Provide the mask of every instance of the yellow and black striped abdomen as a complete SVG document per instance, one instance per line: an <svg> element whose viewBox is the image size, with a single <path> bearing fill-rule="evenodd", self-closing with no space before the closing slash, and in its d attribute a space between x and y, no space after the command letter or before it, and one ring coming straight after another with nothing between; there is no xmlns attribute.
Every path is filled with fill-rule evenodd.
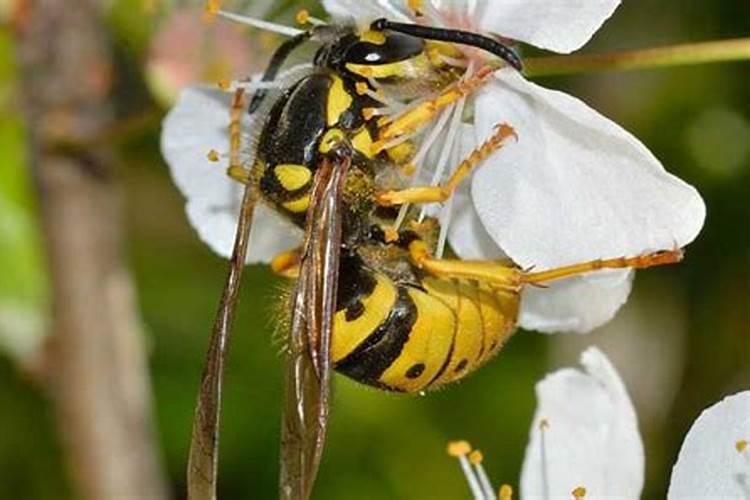
<svg viewBox="0 0 750 500"><path fill-rule="evenodd" d="M395 282L382 273L361 268L353 275L342 275L341 282L344 291L339 297L342 301L336 314L332 342L333 360L336 370L360 382L384 389L403 392L414 392L435 388L464 377L495 355L513 331L518 309L519 299L516 293L499 292L467 282L429 278L423 280L421 286Z"/></svg>

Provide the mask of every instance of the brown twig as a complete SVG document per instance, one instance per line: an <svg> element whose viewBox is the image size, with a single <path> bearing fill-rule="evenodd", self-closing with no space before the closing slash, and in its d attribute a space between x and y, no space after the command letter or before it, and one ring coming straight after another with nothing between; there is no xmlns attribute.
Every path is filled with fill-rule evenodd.
<svg viewBox="0 0 750 500"><path fill-rule="evenodd" d="M558 56L531 57L524 60L524 74L529 77L534 77L564 74L590 73L600 71L647 69L746 60L750 59L750 38L733 39L674 45L662 47L620 51L598 54L564 55Z"/></svg>
<svg viewBox="0 0 750 500"><path fill-rule="evenodd" d="M29 155L38 193L52 285L53 325L49 388L56 405L60 435L81 499L161 499L167 496L151 421L151 399L144 345L136 309L131 279L121 254L120 192L113 171L113 152L106 144L95 141L87 148L68 150L64 144L90 144L87 140L111 125L109 98L112 64L99 4L94 0L25 0L24 14L15 24L24 105L29 131Z"/></svg>

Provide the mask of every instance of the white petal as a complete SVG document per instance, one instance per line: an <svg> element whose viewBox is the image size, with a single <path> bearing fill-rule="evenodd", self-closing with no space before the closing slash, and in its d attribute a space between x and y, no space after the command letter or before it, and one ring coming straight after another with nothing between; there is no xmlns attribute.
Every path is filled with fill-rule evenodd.
<svg viewBox="0 0 750 500"><path fill-rule="evenodd" d="M546 288L526 287L523 292L519 320L519 327L550 333L569 331L587 333L609 321L626 301L631 290L633 271L610 271L594 273L584 276L571 278L549 284Z"/></svg>
<svg viewBox="0 0 750 500"><path fill-rule="evenodd" d="M726 398L704 411L691 427L684 441L672 473L668 496L672 500L695 499L703 498L747 500L750 496L750 445L737 445L741 441L750 442L750 391L745 391Z"/></svg>
<svg viewBox="0 0 750 500"><path fill-rule="evenodd" d="M229 178L224 171L225 163L208 161L207 154L212 148L222 153L229 150L228 130L230 94L205 87L191 87L184 90L163 123L161 142L162 153L168 163L173 179L187 200L186 209L189 220L203 241L215 252L224 257L229 257L232 251L243 186ZM299 244L300 232L269 209L259 205L254 216L247 262L267 262L278 252L290 249ZM246 128L250 123L242 123Z"/></svg>
<svg viewBox="0 0 750 500"><path fill-rule="evenodd" d="M545 288L528 287L523 293L518 324L524 328L549 333L568 331L586 333L609 321L626 301L631 288L633 273L628 271L611 271L595 273L551 283ZM490 260L509 258L487 232L472 205L468 183L462 183L453 196L453 213L450 221L448 238L454 251L463 259ZM476 143L471 127L465 126L459 135L459 146L462 158L468 155Z"/></svg>
<svg viewBox="0 0 750 500"><path fill-rule="evenodd" d="M463 260L491 260L502 259L507 257L492 239L484 228L473 207L470 197L468 183L464 183L453 193L453 212L448 231L448 238L452 248Z"/></svg>
<svg viewBox="0 0 750 500"><path fill-rule="evenodd" d="M479 217L495 242L519 265L539 270L596 259L629 256L686 245L696 237L705 219L705 206L696 189L667 172L643 144L616 124L569 95L546 89L526 81L513 70L502 70L476 100L477 141L484 141L497 123L508 122L516 129L518 139L497 152L475 173L472 184L472 198Z"/></svg>
<svg viewBox="0 0 750 500"><path fill-rule="evenodd" d="M581 48L613 13L620 3L620 0L504 0L500 1L478 0L479 8L482 12L480 27L484 30L534 45L538 47L562 53L568 53Z"/></svg>
<svg viewBox="0 0 750 500"><path fill-rule="evenodd" d="M386 0L369 0L365 1L357 0L322 0L322 4L326 10L331 16L340 21L355 20L358 26L365 26L376 19L384 17L393 21L406 22L410 22L411 20L401 2Z"/></svg>
<svg viewBox="0 0 750 500"><path fill-rule="evenodd" d="M530 440L526 450L521 479L521 499L547 498L571 499L573 490L581 486L587 489L586 498L635 499L640 497L644 475L644 453L634 409L621 379L605 355L596 348L588 348L580 358L585 372L570 368L557 371L536 384L537 407L530 433Z"/></svg>
<svg viewBox="0 0 750 500"><path fill-rule="evenodd" d="M176 185L189 200L196 198L216 200L225 204L228 197L238 196L243 188L224 174L226 161L212 162L208 160L207 155L212 150L222 153L227 153L229 149L228 129L231 94L204 86L186 87L180 94L178 101L166 117L162 125L161 146L162 154L167 162Z"/></svg>

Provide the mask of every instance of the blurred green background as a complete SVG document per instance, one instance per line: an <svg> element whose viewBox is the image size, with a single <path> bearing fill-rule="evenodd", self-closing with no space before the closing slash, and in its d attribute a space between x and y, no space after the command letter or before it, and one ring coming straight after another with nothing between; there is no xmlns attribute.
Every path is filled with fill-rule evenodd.
<svg viewBox="0 0 750 500"><path fill-rule="evenodd" d="M750 64L736 63L674 69L600 74L538 80L541 84L573 93L641 138L672 172L699 188L709 209L706 225L682 265L640 272L631 299L611 324L588 336L566 335L547 336L520 331L496 360L459 385L422 397L394 396L358 386L338 377L329 439L315 498L400 499L452 499L469 497L457 464L444 453L447 440L465 438L484 451L488 471L494 482L517 485L534 405L534 384L553 368L576 363L579 352L588 344L600 345L620 370L636 405L647 452L647 473L644 498L663 498L682 438L701 410L726 395L750 387L750 83ZM117 141L126 193L127 253L135 278L148 344L160 443L174 497L181 498L194 401L212 319L224 280L226 264L201 244L185 219L182 197L172 183L158 148L160 118L178 80L261 69L275 41L252 33L222 43L212 41L216 29L195 22L193 51L212 63L199 69L171 67L168 28L180 11L200 12L200 2L117 0L108 3L107 22L117 58L116 94L119 120L138 120ZM12 33L5 25L0 34L0 485L16 499L75 499L63 462L50 403L33 376L34 359L43 342L49 304L43 249L25 154L25 128L20 110ZM282 366L277 347L271 341L272 308L279 282L266 268L248 268L226 379L220 466L220 498L276 498ZM748 36L750 7L747 1L685 2L674 0L626 1L583 52L589 52ZM287 22L302 5L323 16L315 2L224 2L230 9L260 12ZM7 23L9 3L0 1L0 14Z"/></svg>

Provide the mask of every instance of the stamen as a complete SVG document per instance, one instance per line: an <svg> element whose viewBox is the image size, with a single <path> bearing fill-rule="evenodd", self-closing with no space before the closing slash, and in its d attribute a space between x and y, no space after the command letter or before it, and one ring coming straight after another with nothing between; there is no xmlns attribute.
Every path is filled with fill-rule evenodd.
<svg viewBox="0 0 750 500"><path fill-rule="evenodd" d="M209 1L206 7L206 11L233 21L260 29L292 37L303 33L303 30L298 29L275 23L229 12L218 10L218 2L209 0ZM209 11L209 5L213 5L216 9L215 12Z"/></svg>
<svg viewBox="0 0 750 500"><path fill-rule="evenodd" d="M431 1L425 2L420 0L418 3L419 10L419 14L424 17L425 17L429 25L444 27L445 25L442 18L443 17Z"/></svg>
<svg viewBox="0 0 750 500"><path fill-rule="evenodd" d="M461 68L466 68L470 64L464 59L454 58L447 55L439 51L435 51L436 57L442 62L450 66Z"/></svg>
<svg viewBox="0 0 750 500"><path fill-rule="evenodd" d="M409 9L413 11L416 17L417 16L422 16L421 9L423 2L422 0L408 0L408 5Z"/></svg>
<svg viewBox="0 0 750 500"><path fill-rule="evenodd" d="M513 493L513 489L510 485L506 484L503 484L500 489L499 492L498 497L499 495L499 500L512 500Z"/></svg>
<svg viewBox="0 0 750 500"><path fill-rule="evenodd" d="M299 74L307 72L313 68L313 63L303 63L292 67L278 75L274 80L264 81L257 79L250 81L247 80L230 82L225 80L218 82L218 86L222 91L233 92L240 88L251 93L260 90L264 90L281 88L285 86L287 81L295 79Z"/></svg>
<svg viewBox="0 0 750 500"><path fill-rule="evenodd" d="M382 151L393 148L407 141L412 139L416 134L405 134L396 137L389 141L377 141L373 143L371 150L376 154ZM384 109L382 108L366 108L369 109Z"/></svg>
<svg viewBox="0 0 750 500"><path fill-rule="evenodd" d="M575 500L584 500L587 492L586 488L582 486L580 486L576 488L571 492Z"/></svg>
<svg viewBox="0 0 750 500"><path fill-rule="evenodd" d="M747 440L741 439L742 440L738 440L735 444L735 448L738 453L744 453L748 448L750 444Z"/></svg>
<svg viewBox="0 0 750 500"><path fill-rule="evenodd" d="M322 25L327 23L317 18L310 15L309 11L306 9L302 9L296 14L295 18L296 22L301 25L310 24L314 26Z"/></svg>
<svg viewBox="0 0 750 500"><path fill-rule="evenodd" d="M363 108L362 113L365 120L368 121L376 116L382 116L387 113L382 108L368 107L367 108ZM387 149L383 148L381 149Z"/></svg>
<svg viewBox="0 0 750 500"><path fill-rule="evenodd" d="M220 161L220 154L214 149L210 149L212 150L209 150L206 156L209 161L212 162L216 162Z"/></svg>
<svg viewBox="0 0 750 500"><path fill-rule="evenodd" d="M467 441L463 440L453 441L449 443L447 449L447 453L451 456L456 458L462 455L465 455L471 452L471 446Z"/></svg>
<svg viewBox="0 0 750 500"><path fill-rule="evenodd" d="M204 7L204 19L209 22L213 21L220 9L220 0L207 0L207 1Z"/></svg>
<svg viewBox="0 0 750 500"><path fill-rule="evenodd" d="M415 166L415 170L411 176L414 179L418 179L423 166L423 161L431 147L444 127L451 114L454 105L451 105L450 107L442 111L438 119L421 144L411 163ZM398 215L393 225L394 229L398 230L404 222L410 208L410 204L404 204L401 207Z"/></svg>
<svg viewBox="0 0 750 500"><path fill-rule="evenodd" d="M381 89L375 91L371 89L363 82L358 82L357 86L355 89L359 95L366 95L370 97L374 100L388 107L390 111L388 112L396 112L401 110L404 106L403 104L391 98L387 97ZM364 86L363 88L360 84Z"/></svg>
<svg viewBox="0 0 750 500"><path fill-rule="evenodd" d="M468 456L470 463L474 466L474 470L483 492L485 499L494 499L495 497L491 483L482 464L483 458L483 454L478 450L473 450Z"/></svg>
<svg viewBox="0 0 750 500"><path fill-rule="evenodd" d="M366 82L362 82L360 81L355 84L355 90L358 95L365 95L369 89L369 87Z"/></svg>
<svg viewBox="0 0 750 500"><path fill-rule="evenodd" d="M541 473L543 489L543 498L549 498L550 494L549 489L549 479L546 440L546 432L549 427L548 419L544 418L539 421L538 427L540 432L541 462Z"/></svg>
<svg viewBox="0 0 750 500"><path fill-rule="evenodd" d="M452 115L445 142L439 158L437 166L432 179L431 185L438 185L444 177L444 172L451 154L455 149L458 130L460 126L466 99L461 99L455 104ZM448 224L449 220L442 224L438 241L439 245L436 251L436 258L442 258L447 238ZM420 221L426 214L426 207L423 206L420 214ZM447 204L443 205L444 210Z"/></svg>
<svg viewBox="0 0 750 500"><path fill-rule="evenodd" d="M471 452L471 447L467 441L455 441L448 444L448 454L459 459L461 467L473 496L475 500L485 500L482 489L476 476L473 471L470 463L466 455Z"/></svg>

